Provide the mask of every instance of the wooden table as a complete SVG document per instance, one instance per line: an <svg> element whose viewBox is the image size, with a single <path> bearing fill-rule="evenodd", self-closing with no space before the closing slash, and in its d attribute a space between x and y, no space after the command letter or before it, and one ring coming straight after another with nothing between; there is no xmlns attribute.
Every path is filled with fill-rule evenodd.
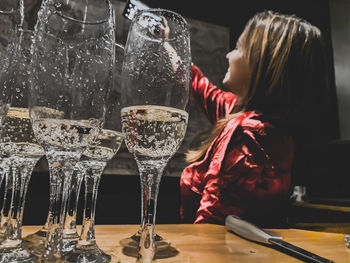
<svg viewBox="0 0 350 263"><path fill-rule="evenodd" d="M157 233L164 237L166 240L170 241L172 245L179 253L175 256L163 259L157 259L157 263L165 262L170 263L232 263L237 262L241 263L248 262L257 263L262 262L267 263L284 262L282 263L295 262L303 262L272 248L245 240L226 230L225 226L207 224L193 225L180 224L178 225L156 225ZM350 249L345 248L344 239L345 234L310 231L294 229L272 229L272 231L282 236L286 241L334 261L335 262L350 262ZM112 262L128 263L129 262L135 263L136 259L134 257L126 256L122 251L122 247L119 242L122 239L129 236L137 231L139 225L97 225L95 229L97 241L101 249L112 256ZM23 236L32 233L41 227L36 226L23 226Z"/></svg>

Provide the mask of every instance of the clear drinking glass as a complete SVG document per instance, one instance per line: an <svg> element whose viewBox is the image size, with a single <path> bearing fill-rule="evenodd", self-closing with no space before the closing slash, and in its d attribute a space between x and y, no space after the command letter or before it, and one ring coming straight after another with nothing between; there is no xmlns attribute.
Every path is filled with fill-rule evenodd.
<svg viewBox="0 0 350 263"><path fill-rule="evenodd" d="M63 246L62 250L64 254L68 253L75 248L75 246L79 239L79 235L76 226L77 207L81 185L85 172L80 170L82 165L78 162L75 168L71 183L69 195L67 203L67 208L63 231ZM112 126L111 124L117 127L110 127L120 131L120 121L116 120L116 118L120 118L120 91L121 69L124 52L124 47L116 43L115 56L114 85L110 95L109 96L109 100L111 104L111 114L106 115L108 126ZM41 254L44 249L44 242L46 237L48 222L48 217L45 224L41 230L29 235L25 238L27 246L31 248L35 254ZM90 189L86 189L86 190L91 192Z"/></svg>
<svg viewBox="0 0 350 263"><path fill-rule="evenodd" d="M20 34L20 43L17 56L10 65L6 84L11 88L12 94L11 104L8 110L7 117L4 122L3 135L0 148L6 159L10 169L7 175L6 186L7 197L11 197L11 202L9 207L4 207L7 213L7 229L4 240L0 243L0 262L32 262L37 260L36 256L30 253L30 251L23 245L21 233L23 213L27 189L31 174L36 163L44 154L42 147L37 142L33 133L32 127L29 116L28 101L28 95L30 88L29 76L31 75L31 71L30 67L31 63L31 48L33 37L33 31L22 31Z"/></svg>
<svg viewBox="0 0 350 263"><path fill-rule="evenodd" d="M102 158L104 163L106 158L102 154L106 151L101 151L100 156L97 156L98 152L94 148L100 147L95 145L94 147L86 150L86 152L78 163L75 168L75 175L72 179L72 182L68 199L66 217L63 232L63 252L66 254L75 248L80 236L77 231L76 224L77 209L80 190L83 178L87 179L85 174L91 173L89 165L87 163L92 150L96 153L92 159L92 164L96 164L96 158ZM108 148L116 152L120 146L122 134L119 131L121 130L119 117L120 119L120 91L121 69L124 52L124 47L116 43L115 47L114 84L107 103L108 108L105 119L105 126L100 135L98 143L110 141ZM82 247L82 244L87 236L85 234L80 241L79 250L83 253L85 248L89 248L89 252L98 254L95 259L99 258L99 261L107 259L110 259L110 257L102 253L95 244L94 238L90 240ZM91 194L85 196L85 202L84 211L90 211L90 216L85 212L83 222L85 222L85 228L81 233L86 233L88 222L92 222L90 233L94 233L93 225L94 221L93 219L95 212L91 210L91 203L96 203L97 192L93 200L87 201L87 197L91 197ZM93 181L97 186L96 186L89 180L90 184L85 184L85 193L93 193L93 187L98 188L98 180ZM85 257L92 258L86 252L79 257L81 258ZM75 255L71 254L68 258L74 258L78 253L76 248ZM103 168L101 174L106 164L102 163ZM89 183L86 179L84 183Z"/></svg>
<svg viewBox="0 0 350 263"><path fill-rule="evenodd" d="M44 149L49 164L50 182L50 197L48 230L45 245L45 251L41 258L41 262L62 262L62 240L63 226L66 209L66 203L74 167L84 151L97 137L103 125L106 108L105 107L107 92L112 85L113 77L115 27L114 25L114 13L109 0L69 0L48 0L43 2L38 14L38 21L35 27L35 42L33 50L33 66L34 70L31 97L30 115L35 136Z"/></svg>
<svg viewBox="0 0 350 263"><path fill-rule="evenodd" d="M7 113L11 93L3 83L8 78L6 77L8 69L12 59L15 55L18 49L19 38L19 29L21 29L23 24L23 0L0 0L0 62L0 114L0 127L2 127L3 120Z"/></svg>
<svg viewBox="0 0 350 263"><path fill-rule="evenodd" d="M122 128L128 150L132 153L137 163L140 175L142 195L141 206L142 218L138 254L138 262L147 262L154 259L155 254L155 223L157 199L160 181L164 169L169 160L177 151L185 135L188 119L187 106L189 97L190 71L191 62L189 33L187 23L181 16L171 11L158 9L147 9L138 13L133 19L130 27L124 55L122 78Z"/></svg>
<svg viewBox="0 0 350 263"><path fill-rule="evenodd" d="M2 135L2 131L4 120L10 106L11 92L8 81L9 67L12 60L16 55L18 49L19 39L19 30L22 26L23 22L23 0L0 0L0 77L0 138ZM8 213L11 201L11 198L7 198L5 191L3 202L3 208L0 217L0 241L4 239L8 221ZM7 161L3 158L7 157L1 151L0 156L0 161L1 165L0 170L0 186L5 176L8 171Z"/></svg>
<svg viewBox="0 0 350 263"><path fill-rule="evenodd" d="M63 243L62 252L66 254L74 249L80 237L77 231L76 223L77 221L77 209L81 185L85 175L84 168L81 167L86 160L82 163L78 162L74 170L67 202L67 208L63 231L63 235L62 239ZM121 70L124 53L124 47L119 44L115 44L115 51L114 84L108 98L109 98L107 104L110 107L106 114L105 127L110 127L108 128L116 131L116 132L121 130L120 117L120 90ZM40 255L44 250L44 244L48 227L49 216L48 215L45 225L38 231L25 237L26 244L35 254ZM85 191L91 192L91 183ZM115 150L117 153L118 143L116 141ZM111 140L119 139L118 137L113 139ZM87 157L83 155L83 159Z"/></svg>
<svg viewBox="0 0 350 263"><path fill-rule="evenodd" d="M76 263L90 263L97 262L101 263L110 262L111 256L103 252L97 245L95 237L94 225L98 188L102 173L106 165L115 155L119 149L124 139L121 130L120 112L121 108L120 100L121 100L120 88L121 72L121 63L123 56L123 48L116 44L114 75L114 84L108 97L107 104L108 108L106 113L104 126L96 141L86 150L77 165L78 178L84 177L85 185L85 189L83 218L83 222L80 237L73 250L65 255L66 262Z"/></svg>
<svg viewBox="0 0 350 263"><path fill-rule="evenodd" d="M95 238L94 223L98 188L102 173L108 161L114 157L118 150L123 140L123 135L118 130L108 129L103 129L96 142L96 145L89 147L84 153L77 165L78 171L84 176L85 184L85 197L82 228L80 237L74 249L65 255L65 259L67 262L78 263L98 262L102 263L111 261L111 257L103 252L98 246Z"/></svg>

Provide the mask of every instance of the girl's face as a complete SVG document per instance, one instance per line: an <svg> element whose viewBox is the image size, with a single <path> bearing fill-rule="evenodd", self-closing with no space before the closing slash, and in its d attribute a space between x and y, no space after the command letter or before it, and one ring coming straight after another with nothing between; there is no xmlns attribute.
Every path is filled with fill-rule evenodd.
<svg viewBox="0 0 350 263"><path fill-rule="evenodd" d="M237 96L239 100L245 97L248 91L249 82L250 76L248 65L238 44L236 49L233 50L226 55L227 60L228 58L229 65L228 70L223 80L223 84L226 88Z"/></svg>

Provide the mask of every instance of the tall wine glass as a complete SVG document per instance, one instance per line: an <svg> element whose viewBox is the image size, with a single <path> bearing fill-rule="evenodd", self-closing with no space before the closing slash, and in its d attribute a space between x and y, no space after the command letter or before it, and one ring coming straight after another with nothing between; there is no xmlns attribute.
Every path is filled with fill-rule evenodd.
<svg viewBox="0 0 350 263"><path fill-rule="evenodd" d="M0 0L0 69L0 132L2 132L2 125L7 114L8 109L10 104L10 91L8 85L5 85L5 82L9 79L7 78L9 66L12 59L15 56L18 49L19 39L19 29L22 28L23 20L23 0ZM0 186L1 184L6 170L1 164L0 177Z"/></svg>
<svg viewBox="0 0 350 263"><path fill-rule="evenodd" d="M123 135L121 134L120 111L120 86L122 62L124 53L124 47L116 43L115 48L114 83L107 102L108 109L106 113L104 129L101 132L96 142L84 152L82 157L75 168L76 177L72 179L71 191L68 200L68 204L63 232L64 253L70 254L66 256L71 261L92 260L97 260L100 262L109 261L111 258L98 248L95 240L94 225L95 206L99 181L106 164L117 152L123 140ZM76 222L77 208L81 183L85 176L85 199L83 225L81 236L77 233ZM69 252L75 248L75 252L69 253ZM79 240L77 247L75 246Z"/></svg>
<svg viewBox="0 0 350 263"><path fill-rule="evenodd" d="M5 119L10 105L11 93L11 88L8 82L9 66L14 57L15 57L18 50L19 40L19 29L22 28L23 20L23 0L0 0L0 78L0 138L2 135L2 131L4 120ZM9 207L10 207L11 199L6 196L7 192L6 191L3 200L3 206L0 217L0 241L4 239L7 228ZM6 156L2 152L0 155L0 186L8 170L7 161L3 158Z"/></svg>
<svg viewBox="0 0 350 263"><path fill-rule="evenodd" d="M18 49L19 39L18 41L19 33L19 29L21 29L23 24L23 0L0 0L0 62L0 106L0 127L2 127L3 120L6 115L9 106L10 92L3 83L6 79L7 71L12 59L15 55Z"/></svg>
<svg viewBox="0 0 350 263"><path fill-rule="evenodd" d="M36 36L33 51L33 64L34 68L30 115L35 135L38 141L43 147L49 164L50 182L50 197L48 230L45 245L45 251L41 258L41 262L62 262L62 234L67 198L74 167L84 151L97 137L104 122L105 108L105 101L108 90L112 83L114 56L114 20L113 8L108 0L69 0L48 0L43 2L38 14L38 21L35 27Z"/></svg>
<svg viewBox="0 0 350 263"><path fill-rule="evenodd" d="M118 123L116 120L117 115L120 115L120 108L117 102L118 102L120 97L110 96L110 97L114 102L108 110L106 116L106 122L104 127L98 137L97 141L86 150L77 165L77 173L84 177L85 185L85 197L83 216L83 222L80 237L73 250L64 255L67 262L78 263L90 263L97 262L102 263L111 261L111 256L104 253L97 245L95 236L94 225L98 188L102 173L108 161L114 157L123 141L123 136L120 130L120 120Z"/></svg>
<svg viewBox="0 0 350 263"><path fill-rule="evenodd" d="M22 31L20 34L20 46L15 60L11 63L7 83L11 88L13 95L11 101L11 105L8 111L7 117L4 123L1 151L7 155L6 159L10 168L7 178L6 185L6 191L11 192L11 203L8 215L8 229L4 240L0 245L0 262L32 262L37 260L36 256L32 254L23 245L21 234L22 222L25 198L31 174L36 163L44 154L42 147L38 145L33 132L29 116L28 101L28 95L30 88L29 77L31 73L30 67L31 59L31 48L33 36L32 31Z"/></svg>
<svg viewBox="0 0 350 263"><path fill-rule="evenodd" d="M177 151L185 135L188 119L187 106L189 97L190 69L191 62L189 33L186 21L179 15L170 11L158 9L149 9L139 12L133 19L129 31L123 64L122 85L122 128L128 150L132 153L138 166L141 180L142 200L141 199L142 218L138 257L138 262L147 262L155 257L155 224L157 200L159 185L164 168L170 159Z"/></svg>
<svg viewBox="0 0 350 263"><path fill-rule="evenodd" d="M84 164L87 158L84 153L83 155L82 162L78 162L75 168L71 183L70 190L67 202L67 208L63 231L63 235L62 239L63 243L62 251L64 255L73 250L80 237L77 231L76 223L77 219L77 211L80 189L85 173ZM118 136L112 136L111 140L119 139L122 135L117 132L121 130L120 124L120 99L121 95L120 94L121 70L124 53L124 46L116 43L115 46L114 85L108 97L109 98L107 104L110 107L106 114L105 127L115 132ZM49 217L48 215L45 225L38 231L25 237L26 244L35 254L40 255L44 250L44 244L46 237L49 221ZM112 150L116 152L119 147L119 141L117 141ZM92 184L89 184L85 190L90 194ZM103 132L99 137L103 139L105 132ZM89 156L89 149L86 151Z"/></svg>

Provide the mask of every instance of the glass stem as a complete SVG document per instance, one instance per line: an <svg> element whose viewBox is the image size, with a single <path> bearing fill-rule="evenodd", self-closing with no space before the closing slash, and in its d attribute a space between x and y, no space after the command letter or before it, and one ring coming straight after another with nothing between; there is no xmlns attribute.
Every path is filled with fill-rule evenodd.
<svg viewBox="0 0 350 263"><path fill-rule="evenodd" d="M50 192L49 215L49 219L48 230L46 239L45 244L45 253L42 261L52 262L59 261L62 256L62 244L63 228L64 220L66 209L66 203L68 195L68 191L70 187L71 179L76 161L74 160L62 158L55 156L55 158L51 156L47 155L49 165L50 175Z"/></svg>
<svg viewBox="0 0 350 263"><path fill-rule="evenodd" d="M6 169L2 167L0 167L0 188L2 184L2 183L6 173ZM0 160L0 165L3 165L1 161Z"/></svg>
<svg viewBox="0 0 350 263"><path fill-rule="evenodd" d="M77 248L80 248L84 246L95 246L96 242L94 228L94 224L96 207L96 203L99 183L100 183L100 179L106 164L105 162L94 162L84 161L85 191L85 199L83 217L83 221L81 233L80 238L77 245Z"/></svg>
<svg viewBox="0 0 350 263"><path fill-rule="evenodd" d="M64 225L63 232L63 238L62 242L63 242L62 252L65 254L73 250L77 243L79 239L79 235L76 228L77 222L76 223L77 217L77 210L81 185L83 177L83 174L79 171L79 167L76 166L72 177L70 190L68 195L67 208Z"/></svg>
<svg viewBox="0 0 350 263"><path fill-rule="evenodd" d="M2 222L1 218L2 220L3 208L0 213L0 243L4 238L2 231ZM3 179L5 179L3 178L7 176L5 174L6 172L4 171L6 170L1 167L0 168L0 187L1 187ZM5 201L6 203L6 188L5 188L3 204L3 205L2 209L4 206Z"/></svg>
<svg viewBox="0 0 350 263"><path fill-rule="evenodd" d="M79 199L79 195L83 177L83 173L82 173L76 169L75 170L72 177L70 191L67 204L68 204L65 221L64 226L64 238L70 239L75 238L79 238L79 236L77 232L76 225L77 208Z"/></svg>
<svg viewBox="0 0 350 263"><path fill-rule="evenodd" d="M12 182L11 183L13 186L13 192L9 214L9 220L8 233L6 239L3 243L8 246L15 247L19 247L22 243L22 224L26 193L27 193L28 186L33 169L35 165L39 158L15 158L11 163L11 167L9 178Z"/></svg>
<svg viewBox="0 0 350 263"><path fill-rule="evenodd" d="M12 174L12 172L10 172L10 168L9 168L5 175L5 186L3 205L1 210L0 231L0 241L4 240L7 236L8 232L8 227L12 202L14 191L14 182Z"/></svg>
<svg viewBox="0 0 350 263"><path fill-rule="evenodd" d="M138 258L138 262L150 262L154 259L155 253L155 225L156 213L157 201L159 189L160 182L162 174L167 162L167 159L153 159L141 157L135 157L137 163L140 175L141 183L141 202L143 211L142 212L141 233L139 247Z"/></svg>

